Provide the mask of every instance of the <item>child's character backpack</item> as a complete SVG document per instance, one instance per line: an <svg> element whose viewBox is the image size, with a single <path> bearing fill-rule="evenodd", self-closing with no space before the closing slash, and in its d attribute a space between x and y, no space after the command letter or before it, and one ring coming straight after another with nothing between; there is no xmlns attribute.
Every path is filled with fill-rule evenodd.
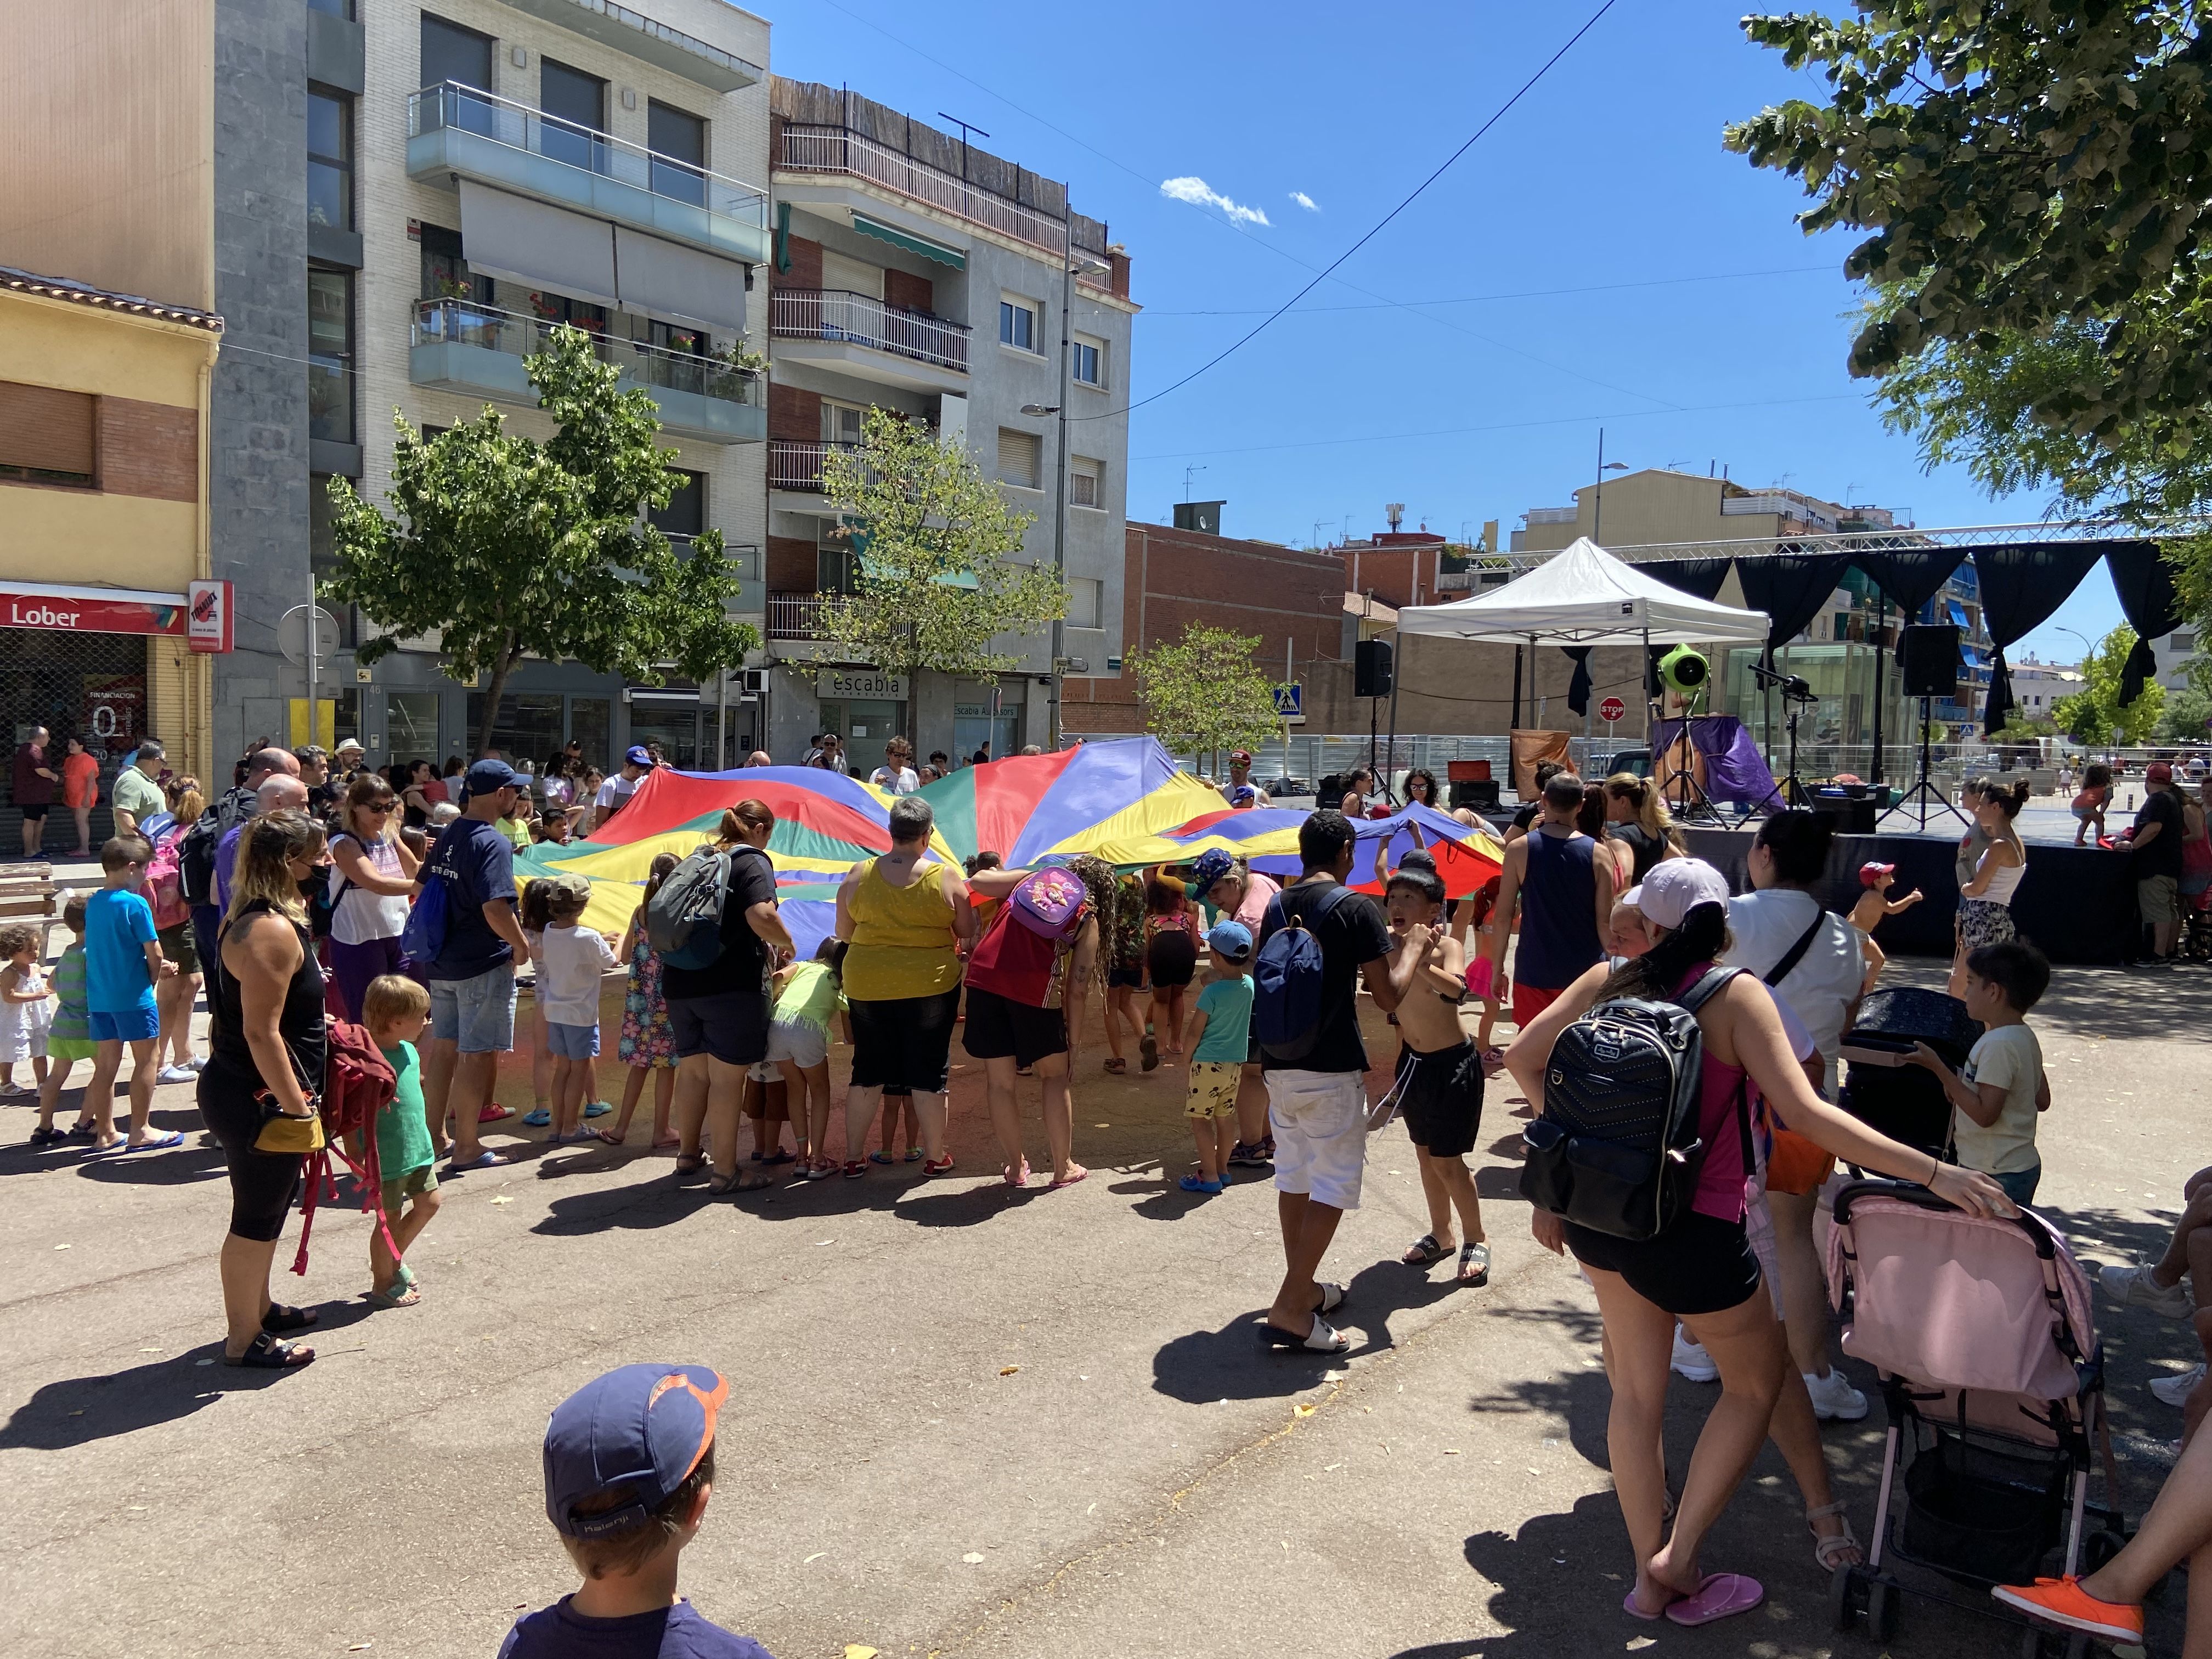
<svg viewBox="0 0 2212 1659"><path fill-rule="evenodd" d="M398 1083L393 1070L363 1026L335 1018L327 1026L323 1084L319 1103L324 1145L307 1153L301 1197L302 1228L292 1271L305 1275L313 1216L319 1200L335 1201L339 1194L330 1167L333 1152L355 1178L364 1213L373 1213L396 1262L399 1259L381 1205L381 1176L375 1127L376 1115L393 1100ZM362 1148L357 1159L349 1148L349 1141Z"/></svg>
<svg viewBox="0 0 2212 1659"><path fill-rule="evenodd" d="M993 919L969 957L966 982L1028 1006L1049 1006L1054 977L1066 946L1076 938L1091 912L1087 890L1079 878L1064 868L1052 867L1034 872L1023 878Z"/></svg>
<svg viewBox="0 0 2212 1659"><path fill-rule="evenodd" d="M1352 890L1339 884L1329 889L1305 915L1291 913L1279 893L1271 899L1262 930L1272 929L1255 958L1252 972L1255 993L1251 1023L1252 1032L1267 1058L1285 1065L1305 1058L1317 1040L1322 1021L1323 952L1311 926L1330 915Z"/></svg>
<svg viewBox="0 0 2212 1659"><path fill-rule="evenodd" d="M182 894L179 859L185 832L173 830L155 842L154 854L148 865L144 878L144 890L152 908L156 929L164 929L189 922L191 909Z"/></svg>
<svg viewBox="0 0 2212 1659"><path fill-rule="evenodd" d="M1688 1212L1707 1146L1699 1132L1702 1038L1696 1010L1743 969L1715 967L1673 1001L1627 998L1601 1001L1559 1035L1547 1063L1542 1111L1525 1129L1521 1190L1534 1205L1578 1225L1614 1237L1640 1241L1658 1237ZM1753 1167L1746 1100L1740 1085L1734 1110L1747 1173Z"/></svg>

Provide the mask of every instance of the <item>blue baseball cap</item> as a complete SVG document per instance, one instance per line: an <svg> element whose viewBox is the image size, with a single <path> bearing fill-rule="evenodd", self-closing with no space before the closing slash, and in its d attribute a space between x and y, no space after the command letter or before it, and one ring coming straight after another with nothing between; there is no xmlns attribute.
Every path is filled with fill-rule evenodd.
<svg viewBox="0 0 2212 1659"><path fill-rule="evenodd" d="M547 1516L557 1532L575 1538L601 1537L636 1526L650 1516L695 1470L714 1439L718 1413L727 1395L726 1381L705 1366L635 1363L604 1374L568 1398L550 1415L543 1449ZM578 1506L619 1487L629 1488L633 1502L586 1515Z"/></svg>
<svg viewBox="0 0 2212 1659"><path fill-rule="evenodd" d="M477 761L468 769L464 782L465 796L472 797L517 784L520 775L505 761L495 758L483 758Z"/></svg>
<svg viewBox="0 0 2212 1659"><path fill-rule="evenodd" d="M653 759L649 750L644 745L633 745L627 750L624 759L628 764L649 768L653 765Z"/></svg>
<svg viewBox="0 0 2212 1659"><path fill-rule="evenodd" d="M1202 891L1230 874L1234 866L1233 855L1217 847L1204 853L1193 864L1194 879Z"/></svg>
<svg viewBox="0 0 2212 1659"><path fill-rule="evenodd" d="M1253 937L1247 926L1233 920L1224 919L1216 923L1206 935L1209 948L1217 956L1231 961L1241 961L1249 955L1253 947Z"/></svg>

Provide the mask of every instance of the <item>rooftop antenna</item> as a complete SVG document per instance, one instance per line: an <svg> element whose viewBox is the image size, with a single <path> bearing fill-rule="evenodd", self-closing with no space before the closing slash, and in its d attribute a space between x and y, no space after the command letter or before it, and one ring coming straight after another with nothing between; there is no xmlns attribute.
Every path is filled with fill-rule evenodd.
<svg viewBox="0 0 2212 1659"><path fill-rule="evenodd" d="M1316 550L1320 550L1323 545L1322 533L1327 520L1317 520L1313 522L1313 545Z"/></svg>
<svg viewBox="0 0 2212 1659"><path fill-rule="evenodd" d="M1405 504L1401 502L1385 503L1386 520L1390 532L1394 533L1398 532L1401 524L1405 510Z"/></svg>
<svg viewBox="0 0 2212 1659"><path fill-rule="evenodd" d="M973 134L988 138L992 136L988 131L940 110L937 112L940 118L961 128L963 132L962 177L964 183L967 179L968 173L969 137Z"/></svg>
<svg viewBox="0 0 2212 1659"><path fill-rule="evenodd" d="M1183 499L1186 503L1191 499L1192 478L1195 471L1209 470L1207 466L1201 465L1187 465L1186 469L1185 492Z"/></svg>

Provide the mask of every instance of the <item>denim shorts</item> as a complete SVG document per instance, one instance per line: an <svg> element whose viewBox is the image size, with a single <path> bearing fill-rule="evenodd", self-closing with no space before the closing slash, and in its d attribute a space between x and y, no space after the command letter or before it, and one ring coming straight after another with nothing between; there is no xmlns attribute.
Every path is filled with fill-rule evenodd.
<svg viewBox="0 0 2212 1659"><path fill-rule="evenodd" d="M435 1041L456 1042L462 1054L505 1052L513 1049L516 994L514 966L508 962L467 980L430 980L431 1035Z"/></svg>
<svg viewBox="0 0 2212 1659"><path fill-rule="evenodd" d="M153 1040L159 1035L159 1014L151 1000L119 1012L91 1012L88 1015L90 1036L96 1042L112 1041L135 1042Z"/></svg>
<svg viewBox="0 0 2212 1659"><path fill-rule="evenodd" d="M2031 1206L2043 1171L2039 1160L2027 1170L2007 1172L1990 1172L1990 1176L2014 1203L2023 1207Z"/></svg>
<svg viewBox="0 0 2212 1659"><path fill-rule="evenodd" d="M588 1025L562 1024L549 1020L543 1023L547 1036L547 1051L550 1056L578 1060L592 1060L599 1054L599 1035L597 1023Z"/></svg>

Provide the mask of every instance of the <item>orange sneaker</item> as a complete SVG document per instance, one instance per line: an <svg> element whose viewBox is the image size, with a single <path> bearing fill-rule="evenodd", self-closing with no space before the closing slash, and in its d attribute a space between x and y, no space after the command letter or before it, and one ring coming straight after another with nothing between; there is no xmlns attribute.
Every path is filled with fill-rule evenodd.
<svg viewBox="0 0 2212 1659"><path fill-rule="evenodd" d="M2029 1586L1996 1586L1990 1592L1996 1600L2032 1617L2083 1632L2112 1644L2141 1645L2143 1630L2142 1613L2140 1605L2106 1602L2083 1591L2077 1578L2070 1576L2062 1578L2039 1577Z"/></svg>

